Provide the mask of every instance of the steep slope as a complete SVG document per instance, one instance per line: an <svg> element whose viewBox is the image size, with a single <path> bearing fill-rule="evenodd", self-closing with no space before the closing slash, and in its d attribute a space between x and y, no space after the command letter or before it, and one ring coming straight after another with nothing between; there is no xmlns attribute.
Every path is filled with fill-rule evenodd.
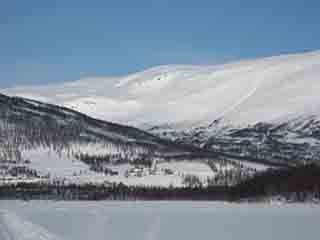
<svg viewBox="0 0 320 240"><path fill-rule="evenodd" d="M157 67L124 77L114 78L103 78L85 79L60 85L43 86L9 89L5 91L10 94L24 96L28 96L41 99L45 97L47 101L73 108L95 117L134 125L145 129L152 133L183 143L190 143L199 146L242 156L252 157L275 162L288 161L314 160L319 158L319 141L320 97L319 93L320 87L320 51L301 54L289 55L246 61L218 66L198 66L178 65Z"/></svg>

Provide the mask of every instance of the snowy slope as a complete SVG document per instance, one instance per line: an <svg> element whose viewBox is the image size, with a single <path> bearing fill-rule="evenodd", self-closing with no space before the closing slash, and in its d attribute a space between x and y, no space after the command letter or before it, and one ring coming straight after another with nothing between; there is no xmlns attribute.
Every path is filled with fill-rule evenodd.
<svg viewBox="0 0 320 240"><path fill-rule="evenodd" d="M273 57L262 59L246 61L218 66L199 66L177 65L157 67L123 77L113 78L89 78L57 85L23 87L5 90L5 93L39 99L73 108L97 118L139 126L146 124L150 126L169 124L176 126L201 126L209 124L215 120L220 119L229 124L243 126L260 122L272 122L295 117L309 115L320 115L319 107L320 101L319 93L320 87L320 51L301 54Z"/></svg>

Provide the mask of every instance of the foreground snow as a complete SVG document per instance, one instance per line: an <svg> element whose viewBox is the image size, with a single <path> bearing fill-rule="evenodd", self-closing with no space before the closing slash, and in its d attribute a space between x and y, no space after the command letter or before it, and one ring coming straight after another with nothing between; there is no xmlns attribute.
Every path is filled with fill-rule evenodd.
<svg viewBox="0 0 320 240"><path fill-rule="evenodd" d="M309 205L275 205L212 203L206 202L54 202L38 201L25 203L17 201L1 201L0 206L0 240L23 240L28 239L51 240L82 240L93 239L98 240L103 239L118 240L127 239L134 240L165 239L181 239L185 240L198 239L216 239L223 240L230 239L263 240L278 239L285 240L316 239L320 232L318 225L320 218L320 208Z"/></svg>
<svg viewBox="0 0 320 240"><path fill-rule="evenodd" d="M23 220L18 216L12 213L3 211L5 212L0 212L0 240L33 240L37 239L42 240L57 240L62 239L51 233L44 228L38 225L33 224L32 222Z"/></svg>

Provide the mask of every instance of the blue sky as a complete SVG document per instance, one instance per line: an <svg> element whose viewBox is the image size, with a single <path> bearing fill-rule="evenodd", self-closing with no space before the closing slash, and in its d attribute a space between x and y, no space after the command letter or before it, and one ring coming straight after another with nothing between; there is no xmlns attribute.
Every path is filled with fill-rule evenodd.
<svg viewBox="0 0 320 240"><path fill-rule="evenodd" d="M111 0L57 0L53 1L35 0L2 0L0 6L0 87L19 85L47 83L78 79L82 76L93 75L121 75L162 64L217 64L242 59L316 50L320 49L320 0L271 0L267 1L249 0L242 1L188 0L139 0L135 1Z"/></svg>

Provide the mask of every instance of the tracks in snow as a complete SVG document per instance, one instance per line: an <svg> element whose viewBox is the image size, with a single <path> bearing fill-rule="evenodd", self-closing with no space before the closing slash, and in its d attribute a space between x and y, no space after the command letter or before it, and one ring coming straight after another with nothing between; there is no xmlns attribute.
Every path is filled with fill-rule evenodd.
<svg viewBox="0 0 320 240"><path fill-rule="evenodd" d="M44 228L38 225L36 225L28 221L22 219L18 216L10 212L6 211L2 211L0 214L0 240L63 240L63 239L51 233Z"/></svg>

